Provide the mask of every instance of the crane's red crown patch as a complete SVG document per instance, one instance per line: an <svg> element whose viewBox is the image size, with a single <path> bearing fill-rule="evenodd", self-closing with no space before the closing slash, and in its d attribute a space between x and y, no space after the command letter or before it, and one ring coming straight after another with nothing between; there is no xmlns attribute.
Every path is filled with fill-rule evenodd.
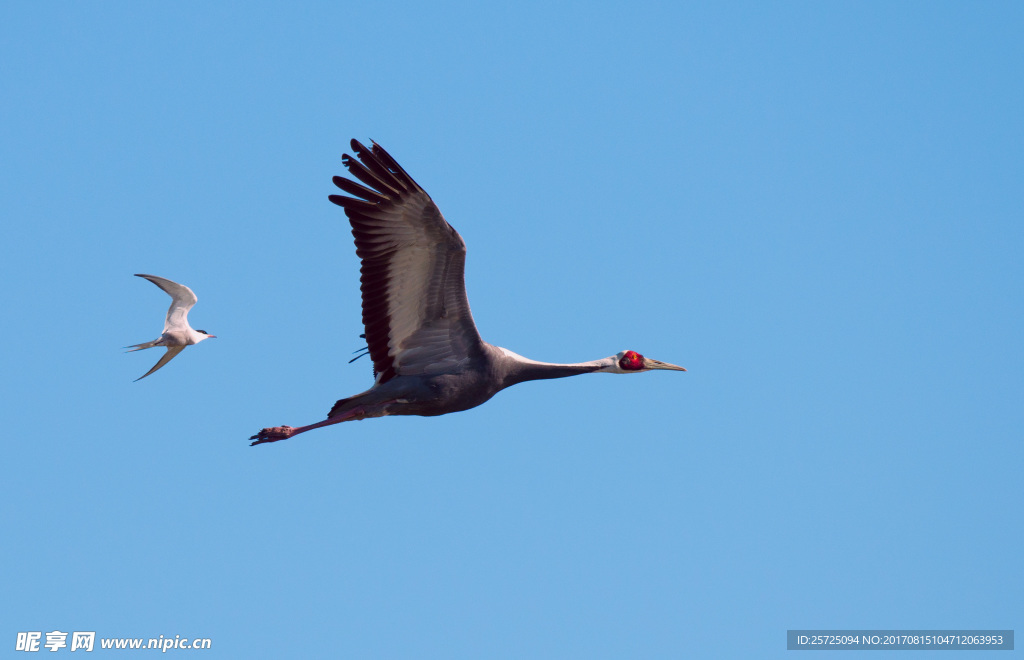
<svg viewBox="0 0 1024 660"><path fill-rule="evenodd" d="M634 351L630 350L624 353L618 364L624 370L640 370L644 368L644 359L642 355Z"/></svg>

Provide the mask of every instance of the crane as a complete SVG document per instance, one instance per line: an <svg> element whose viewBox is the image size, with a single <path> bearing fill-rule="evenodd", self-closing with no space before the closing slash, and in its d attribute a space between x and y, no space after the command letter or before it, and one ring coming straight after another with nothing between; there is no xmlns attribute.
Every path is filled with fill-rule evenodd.
<svg viewBox="0 0 1024 660"><path fill-rule="evenodd" d="M594 373L630 374L654 370L687 371L682 367L648 358L633 350L589 362L562 364L538 362L482 340L471 315L464 282L466 244L456 230L448 224L431 198L376 141L369 149L353 138L350 145L356 157L344 153L342 161L355 181L335 175L332 183L350 196L330 195L328 200L343 208L350 222L361 267L362 321L376 381L369 390L337 401L323 421L300 427L266 427L250 438L253 445L280 441L311 430L343 422L393 415L433 416L466 410L481 405L501 390L521 382Z"/></svg>

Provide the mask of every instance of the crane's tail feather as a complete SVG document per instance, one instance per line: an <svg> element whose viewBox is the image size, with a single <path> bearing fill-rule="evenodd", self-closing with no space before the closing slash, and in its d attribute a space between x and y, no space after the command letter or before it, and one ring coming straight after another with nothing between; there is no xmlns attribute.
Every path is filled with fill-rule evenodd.
<svg viewBox="0 0 1024 660"><path fill-rule="evenodd" d="M328 414L328 419L330 419L345 412L344 407L353 397L348 398L340 399L334 405Z"/></svg>

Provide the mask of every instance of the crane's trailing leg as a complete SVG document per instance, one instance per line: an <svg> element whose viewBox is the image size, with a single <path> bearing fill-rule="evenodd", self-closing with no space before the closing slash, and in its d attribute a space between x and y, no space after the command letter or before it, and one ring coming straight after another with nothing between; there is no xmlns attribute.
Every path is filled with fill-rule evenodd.
<svg viewBox="0 0 1024 660"><path fill-rule="evenodd" d="M301 433L318 428L356 419L361 419L365 417L363 409L356 409L343 414L311 425L300 427L281 426L262 429L259 433L251 437L250 440L254 440L250 446L287 439Z"/></svg>
<svg viewBox="0 0 1024 660"><path fill-rule="evenodd" d="M347 421L356 421L371 417L379 417L387 414L384 410L384 405L395 402L389 401L382 405L374 406L357 406L333 416L321 422L301 427L295 427L285 426L265 428L255 435L250 437L251 446L283 440L307 431Z"/></svg>

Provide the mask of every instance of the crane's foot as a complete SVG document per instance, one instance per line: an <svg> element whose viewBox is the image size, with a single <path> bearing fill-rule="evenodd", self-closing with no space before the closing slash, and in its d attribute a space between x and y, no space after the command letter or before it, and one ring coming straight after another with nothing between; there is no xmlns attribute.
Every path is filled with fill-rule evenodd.
<svg viewBox="0 0 1024 660"><path fill-rule="evenodd" d="M285 426L262 429L258 434L250 437L250 440L254 440L250 446L254 446L259 444L273 442L286 439L292 436L297 431L293 427Z"/></svg>

